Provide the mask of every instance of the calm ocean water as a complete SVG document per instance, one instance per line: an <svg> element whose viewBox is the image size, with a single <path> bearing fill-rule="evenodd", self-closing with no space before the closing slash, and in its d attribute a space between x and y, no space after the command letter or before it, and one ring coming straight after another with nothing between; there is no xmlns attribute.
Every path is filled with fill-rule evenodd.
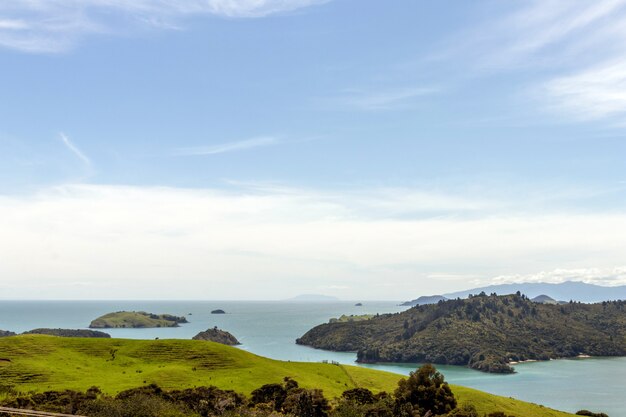
<svg viewBox="0 0 626 417"><path fill-rule="evenodd" d="M187 315L190 322L178 328L140 329L106 329L113 337L141 339L189 338L210 327L217 326L234 334L242 343L241 348L260 355L277 359L297 361L311 361L332 360L347 364L354 364L355 354L322 351L296 345L294 340L312 327L342 314L356 314L398 312L406 308L391 302L364 302L362 307L354 306L354 302L305 303L285 302L215 301L0 301L0 329L20 332L39 327L62 328L87 328L91 320L105 313L122 310L130 310ZM612 417L626 417L626 358L562 360L521 364L516 366L517 373L512 375L493 375L453 366L437 366L449 382L471 387L496 394L542 404L558 409L574 412L583 408L607 412ZM378 364L369 367L406 375L418 365ZM218 308L227 311L226 315L211 315L210 311Z"/></svg>

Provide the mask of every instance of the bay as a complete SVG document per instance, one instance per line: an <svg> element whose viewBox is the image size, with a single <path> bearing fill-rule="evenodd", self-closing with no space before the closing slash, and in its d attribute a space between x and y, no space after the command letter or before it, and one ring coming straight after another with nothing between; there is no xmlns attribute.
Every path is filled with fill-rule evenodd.
<svg viewBox="0 0 626 417"><path fill-rule="evenodd" d="M353 365L356 357L354 353L324 351L296 345L294 340L314 326L344 314L367 314L400 312L407 308L392 302L363 302L364 306L355 306L353 302L196 301L125 301L0 301L0 329L21 332L40 327L59 328L87 328L91 320L109 312L125 310L186 315L190 323L175 328L137 329L105 329L113 337L139 339L170 338L189 339L199 332L215 326L233 333L243 343L239 348L267 357L284 360L317 362L325 360ZM561 410L574 412L582 408L606 412L612 417L626 417L626 401L622 398L626 388L626 358L590 358L527 363L515 365L517 373L510 375L487 374L456 366L437 366L449 382L474 388L496 394L541 404ZM406 375L420 364L372 364L363 366ZM227 314L210 314L213 309L224 309Z"/></svg>

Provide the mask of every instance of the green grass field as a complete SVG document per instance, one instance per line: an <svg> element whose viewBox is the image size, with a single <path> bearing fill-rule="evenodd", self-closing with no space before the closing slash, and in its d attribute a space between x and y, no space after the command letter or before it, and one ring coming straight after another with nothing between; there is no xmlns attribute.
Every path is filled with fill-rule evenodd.
<svg viewBox="0 0 626 417"><path fill-rule="evenodd" d="M376 392L382 390L393 392L401 376L359 367L316 363L284 362L261 357L236 348L209 342L186 340L144 340L69 338L35 335L0 338L0 385L11 386L22 392L70 389L83 391L92 386L98 386L105 392L114 394L123 390L153 383L167 389L213 385L223 389L230 389L247 394L264 384L282 381L287 375L306 388L321 388L328 397L336 397L349 388L364 387ZM493 395L463 387L453 386L453 390L460 403L472 403L481 414L498 410L517 416L555 417L572 415L520 401Z"/></svg>

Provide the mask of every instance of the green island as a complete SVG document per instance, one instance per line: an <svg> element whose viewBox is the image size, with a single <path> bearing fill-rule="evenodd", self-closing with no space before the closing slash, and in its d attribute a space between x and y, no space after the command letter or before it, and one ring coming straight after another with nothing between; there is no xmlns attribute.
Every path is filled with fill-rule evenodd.
<svg viewBox="0 0 626 417"><path fill-rule="evenodd" d="M43 328L39 328L21 333L24 334L34 334L47 335L61 337L74 337L97 338L110 338L111 336L107 333L101 332L101 331L81 329L61 329Z"/></svg>
<svg viewBox="0 0 626 417"><path fill-rule="evenodd" d="M187 319L183 316L176 316L168 314L160 314L160 315L144 312L136 312L120 311L106 314L94 320L90 323L89 328L95 329L110 328L148 328L171 327L178 327L180 323L188 323Z"/></svg>
<svg viewBox="0 0 626 417"><path fill-rule="evenodd" d="M262 404L250 410L250 405L275 397L276 391L296 394L295 402L303 406L328 399L327 405L312 414L301 413L300 415L345 417L358 414L340 414L347 409L371 406L368 399L375 398L377 407L400 407L407 410L419 404L410 405L416 382L439 385L429 392L445 394L446 402L458 405L449 416L470 416L563 417L573 415L515 399L502 397L459 386L443 384L435 372L418 372L408 380L396 374L352 366L318 363L285 362L261 357L235 348L216 343L190 340L145 340L74 338L63 338L41 335L22 335L0 339L0 405L41 408L51 411L76 413L82 399L92 399L91 406L102 405L106 411L90 412L87 416L132 415L111 413L118 407L131 409L142 403L156 412L146 415L181 416L185 415L266 416L283 416ZM205 405L218 398L223 407L188 414L158 407L171 407L160 403L182 397L189 406L200 397L205 399ZM244 403L242 398L251 398L246 410L228 414L228 405L238 406ZM383 414L376 415L392 417L397 414Z"/></svg>
<svg viewBox="0 0 626 417"><path fill-rule="evenodd" d="M534 303L522 294L500 296L481 294L465 299L441 301L436 304L416 306L400 313L380 315L369 320L336 322L317 326L298 339L297 343L323 349L337 351L357 351L359 362L398 362L461 365L485 372L502 373L515 372L510 363L529 360L545 360L581 356L626 356L626 301L606 302L594 304L568 303L561 305Z"/></svg>
<svg viewBox="0 0 626 417"><path fill-rule="evenodd" d="M239 345L240 343L233 334L215 327L199 333L191 339L196 340L208 341L222 344L232 346Z"/></svg>

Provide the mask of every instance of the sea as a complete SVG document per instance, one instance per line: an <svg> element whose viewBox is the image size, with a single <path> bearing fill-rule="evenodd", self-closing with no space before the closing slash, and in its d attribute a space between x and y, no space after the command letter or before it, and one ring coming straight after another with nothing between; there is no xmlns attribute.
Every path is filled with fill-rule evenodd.
<svg viewBox="0 0 626 417"><path fill-rule="evenodd" d="M79 329L88 328L90 321L106 313L117 311L143 311L187 316L189 322L176 328L134 329L105 329L112 337L135 339L189 339L199 332L215 326L230 332L242 343L239 348L260 355L281 360L314 362L333 361L387 371L405 375L418 368L421 364L356 364L356 353L318 350L295 344L295 340L311 328L343 314L367 314L400 312L407 308L390 301L363 301L361 306L356 306L356 301L318 302L262 301L125 301L0 301L0 329L21 332L37 328L62 328ZM540 404L560 410L572 412L582 409L605 412L611 417L626 417L626 358L584 358L522 363L515 366L516 373L504 375L483 373L463 367L436 365L447 381L503 396ZM223 309L227 314L210 314L214 309Z"/></svg>

